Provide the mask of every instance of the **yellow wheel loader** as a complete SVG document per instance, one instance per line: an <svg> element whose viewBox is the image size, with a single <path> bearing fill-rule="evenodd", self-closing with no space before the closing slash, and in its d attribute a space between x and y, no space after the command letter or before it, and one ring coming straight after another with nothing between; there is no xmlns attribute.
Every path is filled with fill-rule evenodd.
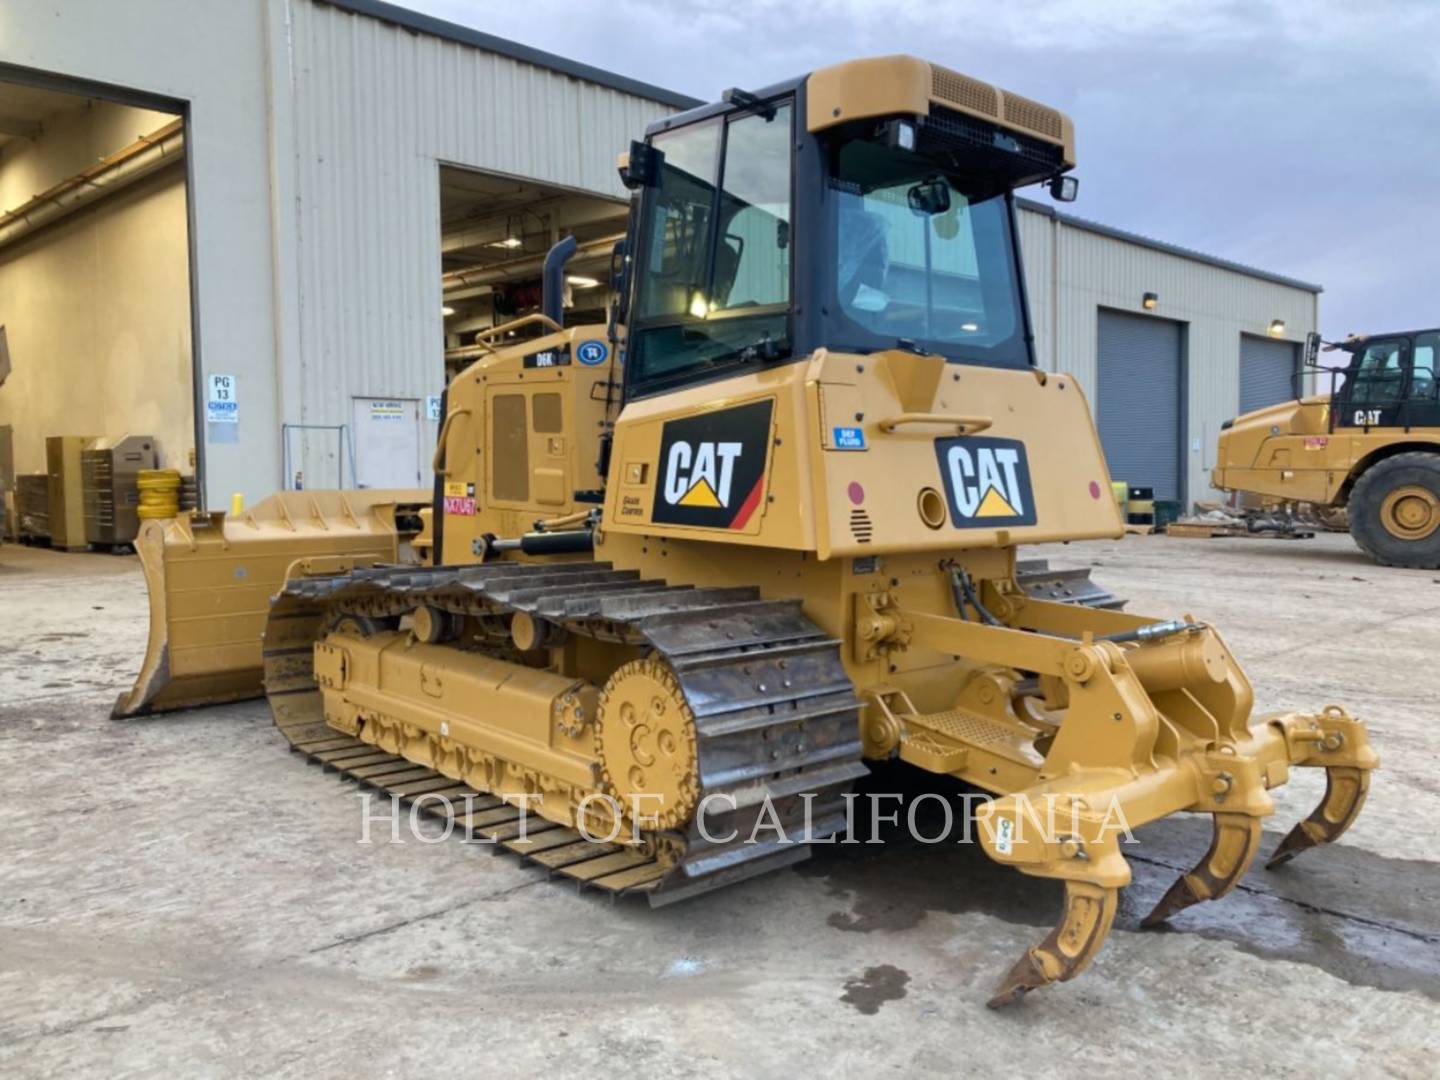
<svg viewBox="0 0 1440 1080"><path fill-rule="evenodd" d="M1066 886L1059 924L999 983L992 1006L1081 972L1106 938L1130 872L1120 843L1125 831L1182 810L1213 815L1214 844L1150 914L1149 923L1231 890L1254 858L1274 789L1296 765L1328 770L1325 801L1283 841L1272 862L1337 838L1359 813L1376 760L1363 725L1339 707L1251 718L1252 688L1214 627L1175 612L1159 619L1050 598L1017 580L1017 545L1123 535L1086 397L1073 378L1037 369L1015 225L1014 189L1045 182L1058 197L1073 196L1073 132L1068 118L1044 105L912 57L849 62L659 121L620 160L633 198L611 326L562 326L563 240L547 258L542 337L505 346L512 324L484 339L485 354L449 384L438 441L426 567L367 556L359 526L311 530L352 539L344 552L295 555L267 612L262 674L276 723L292 747L331 770L402 797L586 886L666 904L796 862L846 829L867 761L893 760L967 782L995 796L978 813L978 840L995 860Z"/></svg>
<svg viewBox="0 0 1440 1080"><path fill-rule="evenodd" d="M1329 393L1311 395L1249 413L1227 422L1220 435L1212 481L1221 490L1257 495L1263 503L1285 508L1297 503L1311 504L1320 514L1342 512L1357 546L1382 565L1428 569L1440 568L1440 381L1436 379L1440 329L1353 336L1326 346L1327 351L1342 350L1350 357L1343 369L1318 366L1319 335L1308 338L1303 370L1330 377Z"/></svg>

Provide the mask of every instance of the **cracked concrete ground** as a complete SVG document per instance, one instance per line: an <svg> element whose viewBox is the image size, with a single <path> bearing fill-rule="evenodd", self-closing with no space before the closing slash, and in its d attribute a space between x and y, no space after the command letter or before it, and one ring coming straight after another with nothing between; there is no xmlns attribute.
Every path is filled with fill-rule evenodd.
<svg viewBox="0 0 1440 1080"><path fill-rule="evenodd" d="M1142 830L1116 931L1089 973L997 1014L982 1007L994 982L1057 914L1052 887L995 867L970 847L905 843L823 849L807 864L660 911L581 895L515 862L457 842L361 845L358 793L286 752L259 702L127 723L110 722L107 709L136 671L146 636L143 586L135 559L0 548L0 751L5 770L0 827L0 1069L9 1076L538 1074L639 1076L922 1073L1177 1075L1432 1075L1440 1042L1440 739L1437 729L1440 575L1374 567L1341 535L1302 542L1141 538L1040 551L1057 563L1096 562L1096 575L1140 611L1213 620L1248 667L1262 711L1343 702L1367 719L1384 762L1365 813L1341 843L1271 874L1256 868L1230 898L1183 913L1168 930L1139 932L1138 919L1207 842L1205 821L1179 818ZM1320 798L1323 777L1302 773L1281 793L1267 848ZM875 782L925 790L903 774L883 773Z"/></svg>

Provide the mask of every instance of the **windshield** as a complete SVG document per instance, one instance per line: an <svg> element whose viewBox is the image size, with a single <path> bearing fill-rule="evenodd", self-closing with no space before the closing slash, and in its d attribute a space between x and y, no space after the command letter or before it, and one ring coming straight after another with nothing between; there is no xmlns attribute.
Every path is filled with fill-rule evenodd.
<svg viewBox="0 0 1440 1080"><path fill-rule="evenodd" d="M828 336L834 348L889 349L901 341L964 361L1009 366L1029 364L1006 195L974 190L946 174L931 159L877 142L856 139L839 146L831 182L835 251L833 288L840 315Z"/></svg>
<svg viewBox="0 0 1440 1080"><path fill-rule="evenodd" d="M791 107L782 103L769 114L751 113L700 123L655 136L652 143L663 156L659 184L647 197L626 377L641 382L689 380L753 359L776 359L790 354L789 310L791 282Z"/></svg>

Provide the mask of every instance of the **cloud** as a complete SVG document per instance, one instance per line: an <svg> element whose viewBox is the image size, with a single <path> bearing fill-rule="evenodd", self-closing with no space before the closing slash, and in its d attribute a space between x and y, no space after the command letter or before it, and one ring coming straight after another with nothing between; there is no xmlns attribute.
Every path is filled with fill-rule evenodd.
<svg viewBox="0 0 1440 1080"><path fill-rule="evenodd" d="M1082 216L1325 285L1321 327L1328 335L1436 324L1432 295L1440 273L1440 157L1440 4L1432 0L1127 0L946 0L901 0L817 0L801 6L740 0L575 2L528 0L518 21L515 6L468 0L408 0L412 8L709 100L729 86L760 86L840 60L881 52L915 53L1065 109L1077 123Z"/></svg>

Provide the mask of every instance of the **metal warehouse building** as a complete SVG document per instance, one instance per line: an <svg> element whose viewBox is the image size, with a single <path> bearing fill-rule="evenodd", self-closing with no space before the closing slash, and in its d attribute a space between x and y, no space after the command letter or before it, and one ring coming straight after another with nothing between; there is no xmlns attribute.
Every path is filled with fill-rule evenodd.
<svg viewBox="0 0 1440 1080"><path fill-rule="evenodd" d="M540 259L558 237L576 235L581 255L568 267L572 318L602 318L609 252L625 225L614 157L656 117L697 104L691 98L371 0L71 0L8 6L0 14L0 321L13 370L0 392L0 485L46 470L48 437L150 435L162 465L197 474L205 501L221 508L235 491L252 500L280 487L424 486L446 369L474 354L475 333L537 307ZM1317 325L1318 288L1025 204L1020 215L1026 272L1042 363L1077 373L1093 400L1114 477L1154 487L1158 498L1204 498L1214 438L1221 422L1244 408L1289 396L1300 340Z"/></svg>
<svg viewBox="0 0 1440 1080"><path fill-rule="evenodd" d="M1025 202L1020 213L1022 249L1039 355L1047 369L1072 371L1088 391L1113 478L1154 488L1156 498L1188 502L1213 495L1208 478L1220 425L1238 413L1291 398L1303 341L1318 325L1319 286L1261 271L1060 213L1040 204Z"/></svg>

